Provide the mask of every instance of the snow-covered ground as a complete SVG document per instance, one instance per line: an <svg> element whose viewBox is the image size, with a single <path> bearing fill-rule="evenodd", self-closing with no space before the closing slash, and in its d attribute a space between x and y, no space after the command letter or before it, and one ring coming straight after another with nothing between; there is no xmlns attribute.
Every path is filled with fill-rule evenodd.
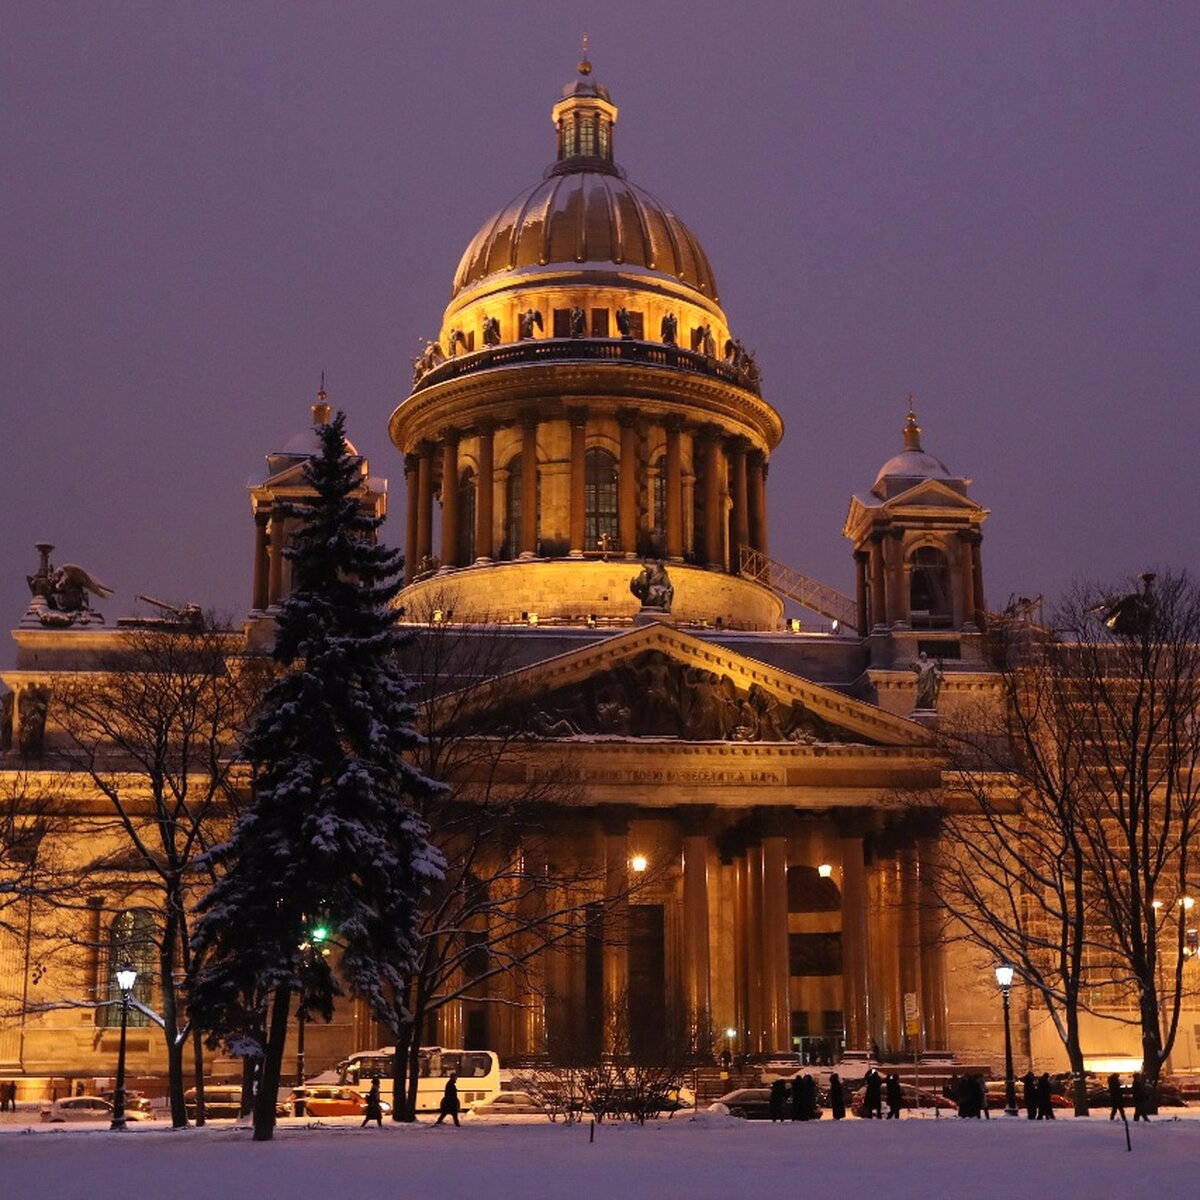
<svg viewBox="0 0 1200 1200"><path fill-rule="evenodd" d="M282 1123L272 1144L253 1144L248 1132L223 1124L177 1133L148 1123L125 1135L90 1129L19 1125L9 1117L0 1129L0 1194L13 1197L78 1200L511 1200L752 1200L795 1195L984 1200L1045 1196L1063 1200L1193 1200L1200 1196L1200 1119L1163 1117L1133 1129L1133 1152L1127 1154L1123 1127L1103 1117L1042 1123L995 1118L988 1122L921 1118L890 1122L751 1123L704 1113L645 1126L602 1125L590 1144L588 1125L557 1126L536 1118L503 1124L466 1118L461 1129L424 1124L359 1130L357 1120Z"/></svg>

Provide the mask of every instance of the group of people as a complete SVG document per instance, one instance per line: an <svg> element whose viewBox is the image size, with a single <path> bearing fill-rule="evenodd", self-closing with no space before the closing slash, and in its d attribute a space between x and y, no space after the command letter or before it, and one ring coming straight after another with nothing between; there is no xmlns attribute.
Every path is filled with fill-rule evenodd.
<svg viewBox="0 0 1200 1200"><path fill-rule="evenodd" d="M0 1081L0 1112L16 1111L16 1103L17 1085L14 1079L9 1081Z"/></svg>
<svg viewBox="0 0 1200 1200"><path fill-rule="evenodd" d="M435 1124L441 1125L447 1116L451 1117L455 1126L460 1126L459 1115L461 1108L457 1088L457 1073L451 1073L447 1081L439 1110L439 1115ZM365 1127L373 1120L382 1129L383 1115L379 1077L374 1077L365 1100L364 1117L360 1128Z"/></svg>
<svg viewBox="0 0 1200 1200"><path fill-rule="evenodd" d="M798 1074L792 1079L790 1087L786 1078L776 1078L771 1084L769 1098L769 1113L772 1122L782 1122L788 1119L806 1121L818 1119L823 1115L816 1081L811 1074ZM829 1101L830 1111L835 1120L845 1118L845 1104L843 1088L840 1078L836 1073L830 1078Z"/></svg>
<svg viewBox="0 0 1200 1200"><path fill-rule="evenodd" d="M959 1076L955 1073L946 1084L942 1094L956 1104L958 1118L990 1119L987 1090L984 1078L981 1074Z"/></svg>
<svg viewBox="0 0 1200 1200"><path fill-rule="evenodd" d="M868 1119L884 1119L882 1109L884 1097L888 1107L887 1119L899 1119L901 1111L904 1107L903 1087L897 1073L891 1073L885 1079L875 1067L871 1067L864 1078L864 1109L863 1116Z"/></svg>
<svg viewBox="0 0 1200 1200"><path fill-rule="evenodd" d="M1134 1121L1149 1121L1149 1095L1143 1077L1140 1073L1133 1073L1131 1085L1131 1098L1134 1111ZM1120 1115L1122 1121L1126 1120L1122 1087L1118 1073L1113 1073L1108 1077L1107 1084L1111 1106L1110 1121Z"/></svg>

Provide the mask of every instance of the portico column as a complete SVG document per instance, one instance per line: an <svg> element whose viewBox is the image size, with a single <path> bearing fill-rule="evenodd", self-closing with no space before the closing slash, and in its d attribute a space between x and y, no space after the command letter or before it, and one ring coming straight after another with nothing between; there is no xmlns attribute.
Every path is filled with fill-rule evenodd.
<svg viewBox="0 0 1200 1200"><path fill-rule="evenodd" d="M459 433L457 429L450 428L444 431L442 437L443 460L441 490L442 514L441 539L441 559L443 570L458 565L458 541L459 537L458 520L458 459Z"/></svg>
<svg viewBox="0 0 1200 1200"><path fill-rule="evenodd" d="M869 1018L869 968L867 934L867 891L862 827L852 814L839 814L839 844L842 868L842 928L843 1006L847 1049L870 1050Z"/></svg>
<svg viewBox="0 0 1200 1200"><path fill-rule="evenodd" d="M406 484L406 524L405 547L404 580L406 585L412 582L416 572L417 560L419 491L419 460L416 454L407 454L404 460L404 469Z"/></svg>
<svg viewBox="0 0 1200 1200"><path fill-rule="evenodd" d="M620 457L618 487L618 507L620 548L626 558L636 557L637 547L637 415L634 410L622 409L617 413L620 430Z"/></svg>
<svg viewBox="0 0 1200 1200"><path fill-rule="evenodd" d="M871 624L873 628L887 625L887 604L884 561L883 556L883 543L884 533L876 532L871 535L870 544L870 590Z"/></svg>
<svg viewBox="0 0 1200 1200"><path fill-rule="evenodd" d="M920 914L916 847L909 838L900 848L898 854L900 939L899 944L899 991L901 999L908 993L916 996L920 1021L924 1021L924 1004L921 992L920 929ZM901 1017L903 1043L907 1052L912 1053L920 1046L920 1029L915 1037L909 1034L902 1008Z"/></svg>
<svg viewBox="0 0 1200 1200"><path fill-rule="evenodd" d="M898 1052L901 1045L901 1025L898 952L900 933L899 912L898 864L895 857L876 858L870 876L872 895L870 911L873 918L871 931L872 959L872 1035L887 1051Z"/></svg>
<svg viewBox="0 0 1200 1200"><path fill-rule="evenodd" d="M418 446L417 564L415 569L419 572L432 553L432 458L434 448L431 442L425 441Z"/></svg>
<svg viewBox="0 0 1200 1200"><path fill-rule="evenodd" d="M744 924L747 952L746 992L747 1038L744 1048L746 1053L759 1052L766 1048L765 1029L765 1018L767 990L763 967L762 904L762 843L752 842L746 847Z"/></svg>
<svg viewBox="0 0 1200 1200"><path fill-rule="evenodd" d="M277 605L282 600L285 538L285 520L280 502L276 501L272 506L270 514L270 552L268 602L270 606Z"/></svg>
<svg viewBox="0 0 1200 1200"><path fill-rule="evenodd" d="M732 1026L737 1032L736 1042L731 1048L731 1053L740 1054L745 1052L748 1039L748 1023L746 1003L747 989L747 940L748 923L746 897L746 863L744 851L731 855L726 881L729 887L732 915L732 942L733 962L724 964L724 970L732 972L733 989L732 1012Z"/></svg>
<svg viewBox="0 0 1200 1200"><path fill-rule="evenodd" d="M888 553L890 557L888 589L888 622L893 625L905 623L907 619L907 598L905 592L905 576L903 546L903 532L899 530L890 530L888 537Z"/></svg>
<svg viewBox="0 0 1200 1200"><path fill-rule="evenodd" d="M920 910L920 969L927 1047L931 1050L947 1050L948 1045L946 981L940 913L935 893L934 875L937 869L938 840L935 836L921 837L917 844L920 876L919 896Z"/></svg>
<svg viewBox="0 0 1200 1200"><path fill-rule="evenodd" d="M522 417L522 508L520 558L534 558L537 553L537 525L538 479L537 447L538 421L537 414L525 413Z"/></svg>
<svg viewBox="0 0 1200 1200"><path fill-rule="evenodd" d="M475 533L476 561L484 563L491 562L494 555L494 426L488 422L481 422L477 428L478 444L478 469L475 514L476 525Z"/></svg>
<svg viewBox="0 0 1200 1200"><path fill-rule="evenodd" d="M869 556L868 552L860 550L854 552L854 557L856 573L856 599L858 630L860 636L865 636L869 631L868 594L867 579Z"/></svg>
<svg viewBox="0 0 1200 1200"><path fill-rule="evenodd" d="M572 408L567 411L570 428L569 526L569 553L571 557L583 557L586 537L586 425L588 413L586 408Z"/></svg>
<svg viewBox="0 0 1200 1200"><path fill-rule="evenodd" d="M973 598L976 624L982 628L986 623L986 610L982 571L981 548L982 534L976 530L971 545L973 568L973 585L974 589Z"/></svg>
<svg viewBox="0 0 1200 1200"><path fill-rule="evenodd" d="M704 557L707 567L724 568L723 537L723 517L721 507L721 445L715 428L710 427L706 432L702 443L704 459L703 500L705 521L704 540Z"/></svg>
<svg viewBox="0 0 1200 1200"><path fill-rule="evenodd" d="M773 832L762 839L763 873L763 940L764 974L769 1006L766 1013L768 1050L791 1049L790 1019L790 974L788 946L787 881L787 839L779 833Z"/></svg>
<svg viewBox="0 0 1200 1200"><path fill-rule="evenodd" d="M255 524L252 599L252 608L256 610L264 610L268 605L269 545L268 523L271 515L266 507L255 510L254 517Z"/></svg>
<svg viewBox="0 0 1200 1200"><path fill-rule="evenodd" d="M604 1049L610 1053L614 1048L614 1036L628 1037L628 945L629 915L628 816L623 812L604 813L602 818L604 834L606 879L605 884L606 911L602 963L605 1020Z"/></svg>
<svg viewBox="0 0 1200 1200"><path fill-rule="evenodd" d="M750 513L750 541L753 548L765 556L769 555L768 536L768 519L765 488L768 469L768 464L762 451L755 451L748 457L748 498Z"/></svg>
<svg viewBox="0 0 1200 1200"><path fill-rule="evenodd" d="M684 810L680 815L683 849L683 961L688 1025L694 1032L694 1048L707 1056L712 1041L710 956L709 947L708 828L707 814Z"/></svg>
<svg viewBox="0 0 1200 1200"><path fill-rule="evenodd" d="M665 520L666 553L669 560L674 562L683 561L683 552L681 419L676 414L667 417L665 424L666 439Z"/></svg>
<svg viewBox="0 0 1200 1200"><path fill-rule="evenodd" d="M728 451L731 474L731 486L732 500L729 568L732 573L740 573L741 547L750 547L749 503L748 496L747 465L748 444L744 438L734 438L729 444Z"/></svg>

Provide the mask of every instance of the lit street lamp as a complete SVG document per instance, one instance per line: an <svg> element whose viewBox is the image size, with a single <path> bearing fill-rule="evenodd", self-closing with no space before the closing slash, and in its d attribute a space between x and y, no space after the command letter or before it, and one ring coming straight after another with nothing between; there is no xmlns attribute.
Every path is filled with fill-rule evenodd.
<svg viewBox="0 0 1200 1200"><path fill-rule="evenodd" d="M1010 991L1014 974L1014 967L1007 963L1000 963L995 966L996 981L1002 992L1004 1017L1005 1049L1005 1114L1014 1117L1019 1115L1017 1108L1011 1038L1010 1015Z"/></svg>
<svg viewBox="0 0 1200 1200"><path fill-rule="evenodd" d="M136 981L137 973L132 967L127 966L116 972L117 981L122 994L120 1036L116 1084L114 1092L111 1130L122 1131L126 1130L125 1099L126 1046L128 1014L130 995Z"/></svg>

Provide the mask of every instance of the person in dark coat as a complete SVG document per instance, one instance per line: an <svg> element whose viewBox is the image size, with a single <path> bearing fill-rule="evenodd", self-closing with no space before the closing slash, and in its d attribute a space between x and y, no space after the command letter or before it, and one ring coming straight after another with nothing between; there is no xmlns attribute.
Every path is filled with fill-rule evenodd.
<svg viewBox="0 0 1200 1200"><path fill-rule="evenodd" d="M1119 1115L1123 1121L1127 1120L1123 1104L1122 1090L1119 1075L1113 1072L1108 1078L1107 1083L1109 1097L1111 1106L1110 1121L1115 1119Z"/></svg>
<svg viewBox="0 0 1200 1200"><path fill-rule="evenodd" d="M876 1068L872 1067L868 1071L865 1077L865 1096L864 1105L866 1118L882 1118L882 1099L883 1081L882 1077Z"/></svg>
<svg viewBox="0 0 1200 1200"><path fill-rule="evenodd" d="M804 1110L804 1102L801 1076L798 1072L792 1079L790 1087L791 1117L793 1121L807 1119Z"/></svg>
<svg viewBox="0 0 1200 1200"><path fill-rule="evenodd" d="M1022 1078L1023 1092L1023 1101L1028 1120L1035 1120L1037 1113L1037 1079L1030 1069Z"/></svg>
<svg viewBox="0 0 1200 1200"><path fill-rule="evenodd" d="M440 1125L447 1115L451 1116L456 1127L460 1125L459 1116L460 1106L456 1084L457 1074L452 1072L447 1081L440 1107L438 1120L434 1123Z"/></svg>
<svg viewBox="0 0 1200 1200"><path fill-rule="evenodd" d="M1133 1074L1131 1088L1131 1095L1134 1112L1134 1121L1142 1120L1149 1122L1149 1094L1142 1075L1138 1073Z"/></svg>
<svg viewBox="0 0 1200 1200"><path fill-rule="evenodd" d="M982 1074L975 1074L970 1080L973 1090L973 1115L977 1120L981 1115L986 1119L990 1120L990 1115L986 1083Z"/></svg>
<svg viewBox="0 0 1200 1200"><path fill-rule="evenodd" d="M364 1112L364 1118L360 1127L366 1127L370 1121L375 1120L381 1129L383 1125L383 1115L380 1094L380 1079L376 1076L372 1081L370 1089L366 1097L366 1106Z"/></svg>
<svg viewBox="0 0 1200 1200"><path fill-rule="evenodd" d="M785 1120L785 1111L788 1087L786 1081L781 1078L777 1078L771 1082L769 1097L769 1112L771 1123Z"/></svg>
<svg viewBox="0 0 1200 1200"><path fill-rule="evenodd" d="M809 1074L804 1074L800 1081L799 1086L801 1101L801 1120L818 1120L821 1115L815 1078Z"/></svg>
<svg viewBox="0 0 1200 1200"><path fill-rule="evenodd" d="M903 1094L901 1085L898 1075L893 1072L887 1077L886 1088L888 1108L889 1109L887 1119L899 1119L901 1110L903 1106Z"/></svg>
<svg viewBox="0 0 1200 1200"><path fill-rule="evenodd" d="M1038 1080L1036 1093L1037 1097L1037 1120L1055 1120L1053 1109L1050 1079L1048 1073L1044 1073Z"/></svg>
<svg viewBox="0 0 1200 1200"><path fill-rule="evenodd" d="M833 1073L830 1078L829 1093L829 1104L833 1119L838 1120L845 1119L845 1099L842 1082L838 1073Z"/></svg>

